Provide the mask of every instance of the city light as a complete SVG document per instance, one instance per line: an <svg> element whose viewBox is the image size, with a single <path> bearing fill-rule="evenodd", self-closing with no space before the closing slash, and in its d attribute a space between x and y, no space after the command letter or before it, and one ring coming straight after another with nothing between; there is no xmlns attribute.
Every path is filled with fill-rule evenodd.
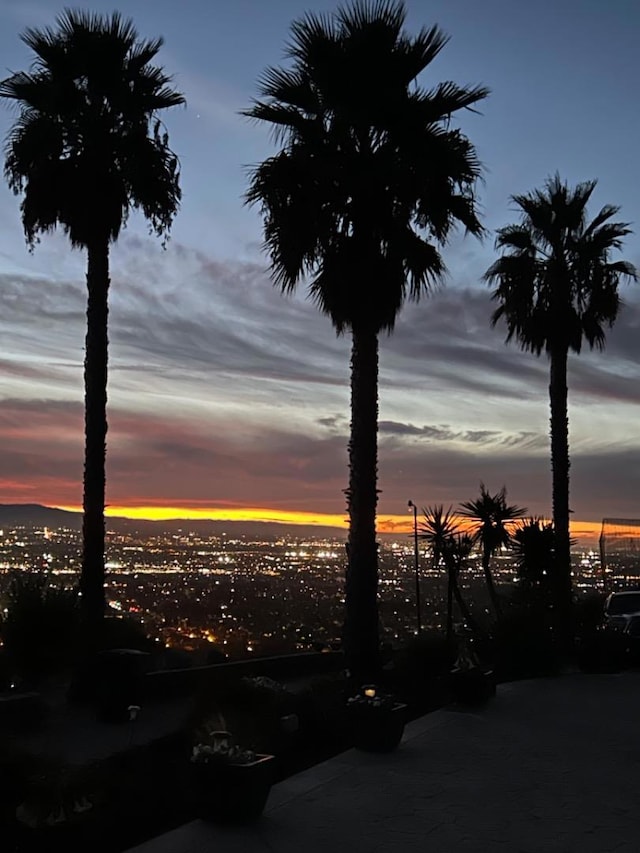
<svg viewBox="0 0 640 853"><path fill-rule="evenodd" d="M106 594L110 615L140 620L152 638L171 649L180 649L202 655L204 663L218 648L231 658L337 648L340 643L344 613L345 539L284 536L262 539L221 534L211 535L191 529L187 521L179 531L148 525L137 530L111 522L108 526L106 561ZM444 570L434 565L427 548L417 551L415 542L404 534L397 538L380 536L379 563L379 598L383 640L400 644L416 634L416 559L420 555L421 617L422 631L445 629L447 580ZM46 571L52 583L70 587L77 583L81 545L79 529L5 527L0 535L0 593L7 588L13 572ZM488 606L480 555L474 553L460 578L462 591L479 613ZM602 574L597 553L593 549L574 555L575 586L581 593L600 588ZM517 584L516 568L510 553L500 554L493 563L497 584ZM608 584L620 583L629 574L613 565L608 568Z"/></svg>

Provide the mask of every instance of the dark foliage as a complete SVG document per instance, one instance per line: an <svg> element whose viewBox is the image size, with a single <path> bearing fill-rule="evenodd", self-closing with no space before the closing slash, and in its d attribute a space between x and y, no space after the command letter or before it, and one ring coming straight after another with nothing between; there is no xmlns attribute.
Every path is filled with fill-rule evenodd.
<svg viewBox="0 0 640 853"><path fill-rule="evenodd" d="M209 684L203 684L194 712L192 725L195 741L202 727L229 731L239 746L261 753L278 753L285 741L281 718L298 712L298 698L277 681L264 677L249 678L230 675L225 683L217 678Z"/></svg>
<svg viewBox="0 0 640 853"><path fill-rule="evenodd" d="M601 627L595 629L583 630L578 639L578 662L582 671L592 673L615 673L620 671L629 664L628 645L628 638L620 631Z"/></svg>
<svg viewBox="0 0 640 853"><path fill-rule="evenodd" d="M63 670L70 665L78 653L79 611L77 593L63 588L45 574L20 573L13 576L10 582L5 602L7 613L2 615L0 622L0 630L7 662L15 675L29 681Z"/></svg>
<svg viewBox="0 0 640 853"><path fill-rule="evenodd" d="M454 622L453 599L457 605L463 622L477 636L483 636L485 632L464 598L460 588L459 577L473 546L473 540L470 534L463 533L452 506L445 510L442 504L423 508L423 519L420 526L419 538L427 542L431 549L434 569L443 564L447 572L448 580L447 613L447 624L446 633L449 641L453 640L453 626Z"/></svg>
<svg viewBox="0 0 640 853"><path fill-rule="evenodd" d="M480 486L480 497L460 504L459 514L470 521L474 541L480 543L482 550L482 566L489 596L497 616L501 611L500 601L491 572L491 559L501 549L511 543L511 530L514 523L526 513L526 508L507 504L506 486L492 495L481 481Z"/></svg>
<svg viewBox="0 0 640 853"><path fill-rule="evenodd" d="M574 622L576 633L578 636L595 631L603 626L604 620L604 605L606 600L606 596L599 592L591 592L581 598L574 604Z"/></svg>
<svg viewBox="0 0 640 853"><path fill-rule="evenodd" d="M132 617L106 617L103 622L99 640L99 650L118 649L132 649L152 654L156 649L156 644L147 634L143 624Z"/></svg>
<svg viewBox="0 0 640 853"><path fill-rule="evenodd" d="M498 681L505 681L558 674L560 664L559 649L555 640L550 611L543 607L512 604L494 624L492 635L492 653L495 676Z"/></svg>
<svg viewBox="0 0 640 853"><path fill-rule="evenodd" d="M62 226L74 246L86 248L99 236L116 241L131 209L140 209L158 236L169 229L179 203L178 160L168 146L168 138L158 118L161 110L184 103L184 97L170 88L171 78L159 67L151 64L163 44L162 39L141 42L132 22L115 13L110 16L70 9L58 16L55 27L40 29L28 28L21 38L34 54L32 70L15 73L0 83L0 97L15 101L20 112L7 139L5 170L11 189L24 196L21 207L26 237L33 244L39 234Z"/></svg>
<svg viewBox="0 0 640 853"><path fill-rule="evenodd" d="M456 658L456 644L455 637L449 642L444 634L433 632L423 632L397 651L391 668L387 669L384 674L384 683L397 697L409 704L412 712L422 713L441 704L443 692L442 684L447 678Z"/></svg>
<svg viewBox="0 0 640 853"><path fill-rule="evenodd" d="M532 604L551 607L553 590L551 582L553 573L555 539L553 525L543 519L532 517L518 526L513 533L512 548L518 571L520 597Z"/></svg>

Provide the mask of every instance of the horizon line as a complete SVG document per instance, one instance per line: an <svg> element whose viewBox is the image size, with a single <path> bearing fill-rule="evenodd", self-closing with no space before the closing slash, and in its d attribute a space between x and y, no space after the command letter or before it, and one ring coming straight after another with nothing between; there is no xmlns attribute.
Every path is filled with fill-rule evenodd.
<svg viewBox="0 0 640 853"><path fill-rule="evenodd" d="M269 509L261 507L253 508L229 508L209 507L205 508L139 505L134 506L118 505L105 506L105 516L148 521L174 521L187 520L245 522L259 522L317 527L333 527L342 531L348 530L348 520L345 514ZM389 514L379 514L377 518L377 532L381 534L413 534L413 519L409 516ZM599 536L602 522L571 520L571 534L582 539L593 539ZM78 505L57 505L51 507L80 514L83 508Z"/></svg>

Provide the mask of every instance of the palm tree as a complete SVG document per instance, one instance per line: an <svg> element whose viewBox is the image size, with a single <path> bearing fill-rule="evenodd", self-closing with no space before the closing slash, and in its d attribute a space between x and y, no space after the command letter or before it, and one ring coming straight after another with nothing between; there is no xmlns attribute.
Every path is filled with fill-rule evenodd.
<svg viewBox="0 0 640 853"><path fill-rule="evenodd" d="M81 582L83 610L88 624L97 630L104 612L104 525L108 336L109 246L116 241L132 209L140 209L157 235L167 234L180 202L178 163L158 116L161 110L184 103L183 96L169 87L170 79L159 66L151 64L163 43L162 39L141 42L132 23L114 12L110 17L68 9L56 19L56 28L27 29L21 38L36 56L29 72L16 72L0 83L0 96L17 104L18 114L6 143L5 174L14 193L24 195L21 204L22 222L28 243L33 247L40 235L61 226L74 248L87 249L87 327L84 369L85 391L85 454L83 500L83 550Z"/></svg>
<svg viewBox="0 0 640 853"><path fill-rule="evenodd" d="M556 175L545 183L544 188L512 198L521 213L521 221L498 230L496 248L504 252L483 276L488 283L497 285L491 297L500 304L492 316L492 325L504 318L507 325L507 341L515 338L523 350L539 355L545 350L550 362L550 415L553 522L555 534L554 596L558 631L567 633L571 604L571 580L569 514L569 459L567 365L569 352L580 353L584 340L592 348L603 349L606 341L605 327L613 326L620 307L619 285L623 279L636 280L635 266L624 260L611 261L612 253L621 249L624 237L630 233L627 223L610 221L620 208L605 205L590 222L587 217L587 206L597 181L580 182L573 190Z"/></svg>
<svg viewBox="0 0 640 853"><path fill-rule="evenodd" d="M461 592L459 584L459 576L464 561L470 554L472 543L471 538L461 531L460 525L451 506L446 511L442 504L423 508L423 520L420 526L420 539L426 541L432 552L433 564L436 569L442 562L447 572L447 615L446 634L449 641L453 635L453 599L454 597L464 620L478 635L482 633Z"/></svg>
<svg viewBox="0 0 640 853"><path fill-rule="evenodd" d="M497 617L501 612L500 602L491 571L491 558L501 549L510 543L510 530L513 524L526 513L526 509L515 505L508 505L506 499L507 493L504 485L498 493L491 495L481 481L480 486L480 496L474 500L460 503L459 515L470 520L472 533L475 541L481 543L482 553L482 566L491 603Z"/></svg>
<svg viewBox="0 0 640 853"><path fill-rule="evenodd" d="M481 170L472 144L450 124L453 113L471 107L487 95L485 87L461 88L450 81L425 90L415 81L448 42L438 27L423 29L412 39L403 30L407 10L401 2L356 2L329 15L308 14L293 24L287 53L292 67L267 69L260 82L260 99L244 114L272 126L282 149L251 170L247 202L261 207L274 284L289 293L306 277L311 297L332 322L338 334L351 332L351 426L347 498L349 525L344 642L349 667L356 679L374 677L378 669L377 553L376 532L377 481L378 337L381 331L390 331L405 300L417 300L442 279L445 269L439 250L457 222L477 236L481 231L472 190Z"/></svg>
<svg viewBox="0 0 640 853"><path fill-rule="evenodd" d="M549 580L552 575L554 555L554 533L552 524L542 518L532 517L521 522L514 531L512 537L512 548L518 570L518 575L528 600L532 603L538 601L544 604L549 604Z"/></svg>

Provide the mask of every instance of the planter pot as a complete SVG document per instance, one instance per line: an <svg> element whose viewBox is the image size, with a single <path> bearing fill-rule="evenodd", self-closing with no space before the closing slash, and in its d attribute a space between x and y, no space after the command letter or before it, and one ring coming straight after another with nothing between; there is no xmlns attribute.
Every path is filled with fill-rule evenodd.
<svg viewBox="0 0 640 853"><path fill-rule="evenodd" d="M407 705L403 703L396 703L389 707L376 707L363 703L355 703L347 707L354 747L364 751L380 753L391 752L400 744L404 730L406 715Z"/></svg>
<svg viewBox="0 0 640 853"><path fill-rule="evenodd" d="M495 681L492 673L486 673L479 668L470 668L472 669L453 671L450 675L450 687L455 703L472 706L483 704L495 695L496 690Z"/></svg>
<svg viewBox="0 0 640 853"><path fill-rule="evenodd" d="M52 819L56 814L55 810L51 811L41 804L30 803L31 805L22 804L16 809L14 831L16 842L15 850L36 851L43 850L80 850L91 849L95 843L95 812L93 808L84 812L76 813L67 808L57 812L58 822L47 823L47 819ZM7 850L14 850L10 843Z"/></svg>
<svg viewBox="0 0 640 853"><path fill-rule="evenodd" d="M299 730L299 719L296 713L285 715L280 717L280 731L285 734L296 734Z"/></svg>
<svg viewBox="0 0 640 853"><path fill-rule="evenodd" d="M241 824L255 821L262 815L272 783L272 775L273 755L258 755L254 761L246 764L227 764L222 762L192 763L193 794L197 812L199 817L219 823Z"/></svg>

